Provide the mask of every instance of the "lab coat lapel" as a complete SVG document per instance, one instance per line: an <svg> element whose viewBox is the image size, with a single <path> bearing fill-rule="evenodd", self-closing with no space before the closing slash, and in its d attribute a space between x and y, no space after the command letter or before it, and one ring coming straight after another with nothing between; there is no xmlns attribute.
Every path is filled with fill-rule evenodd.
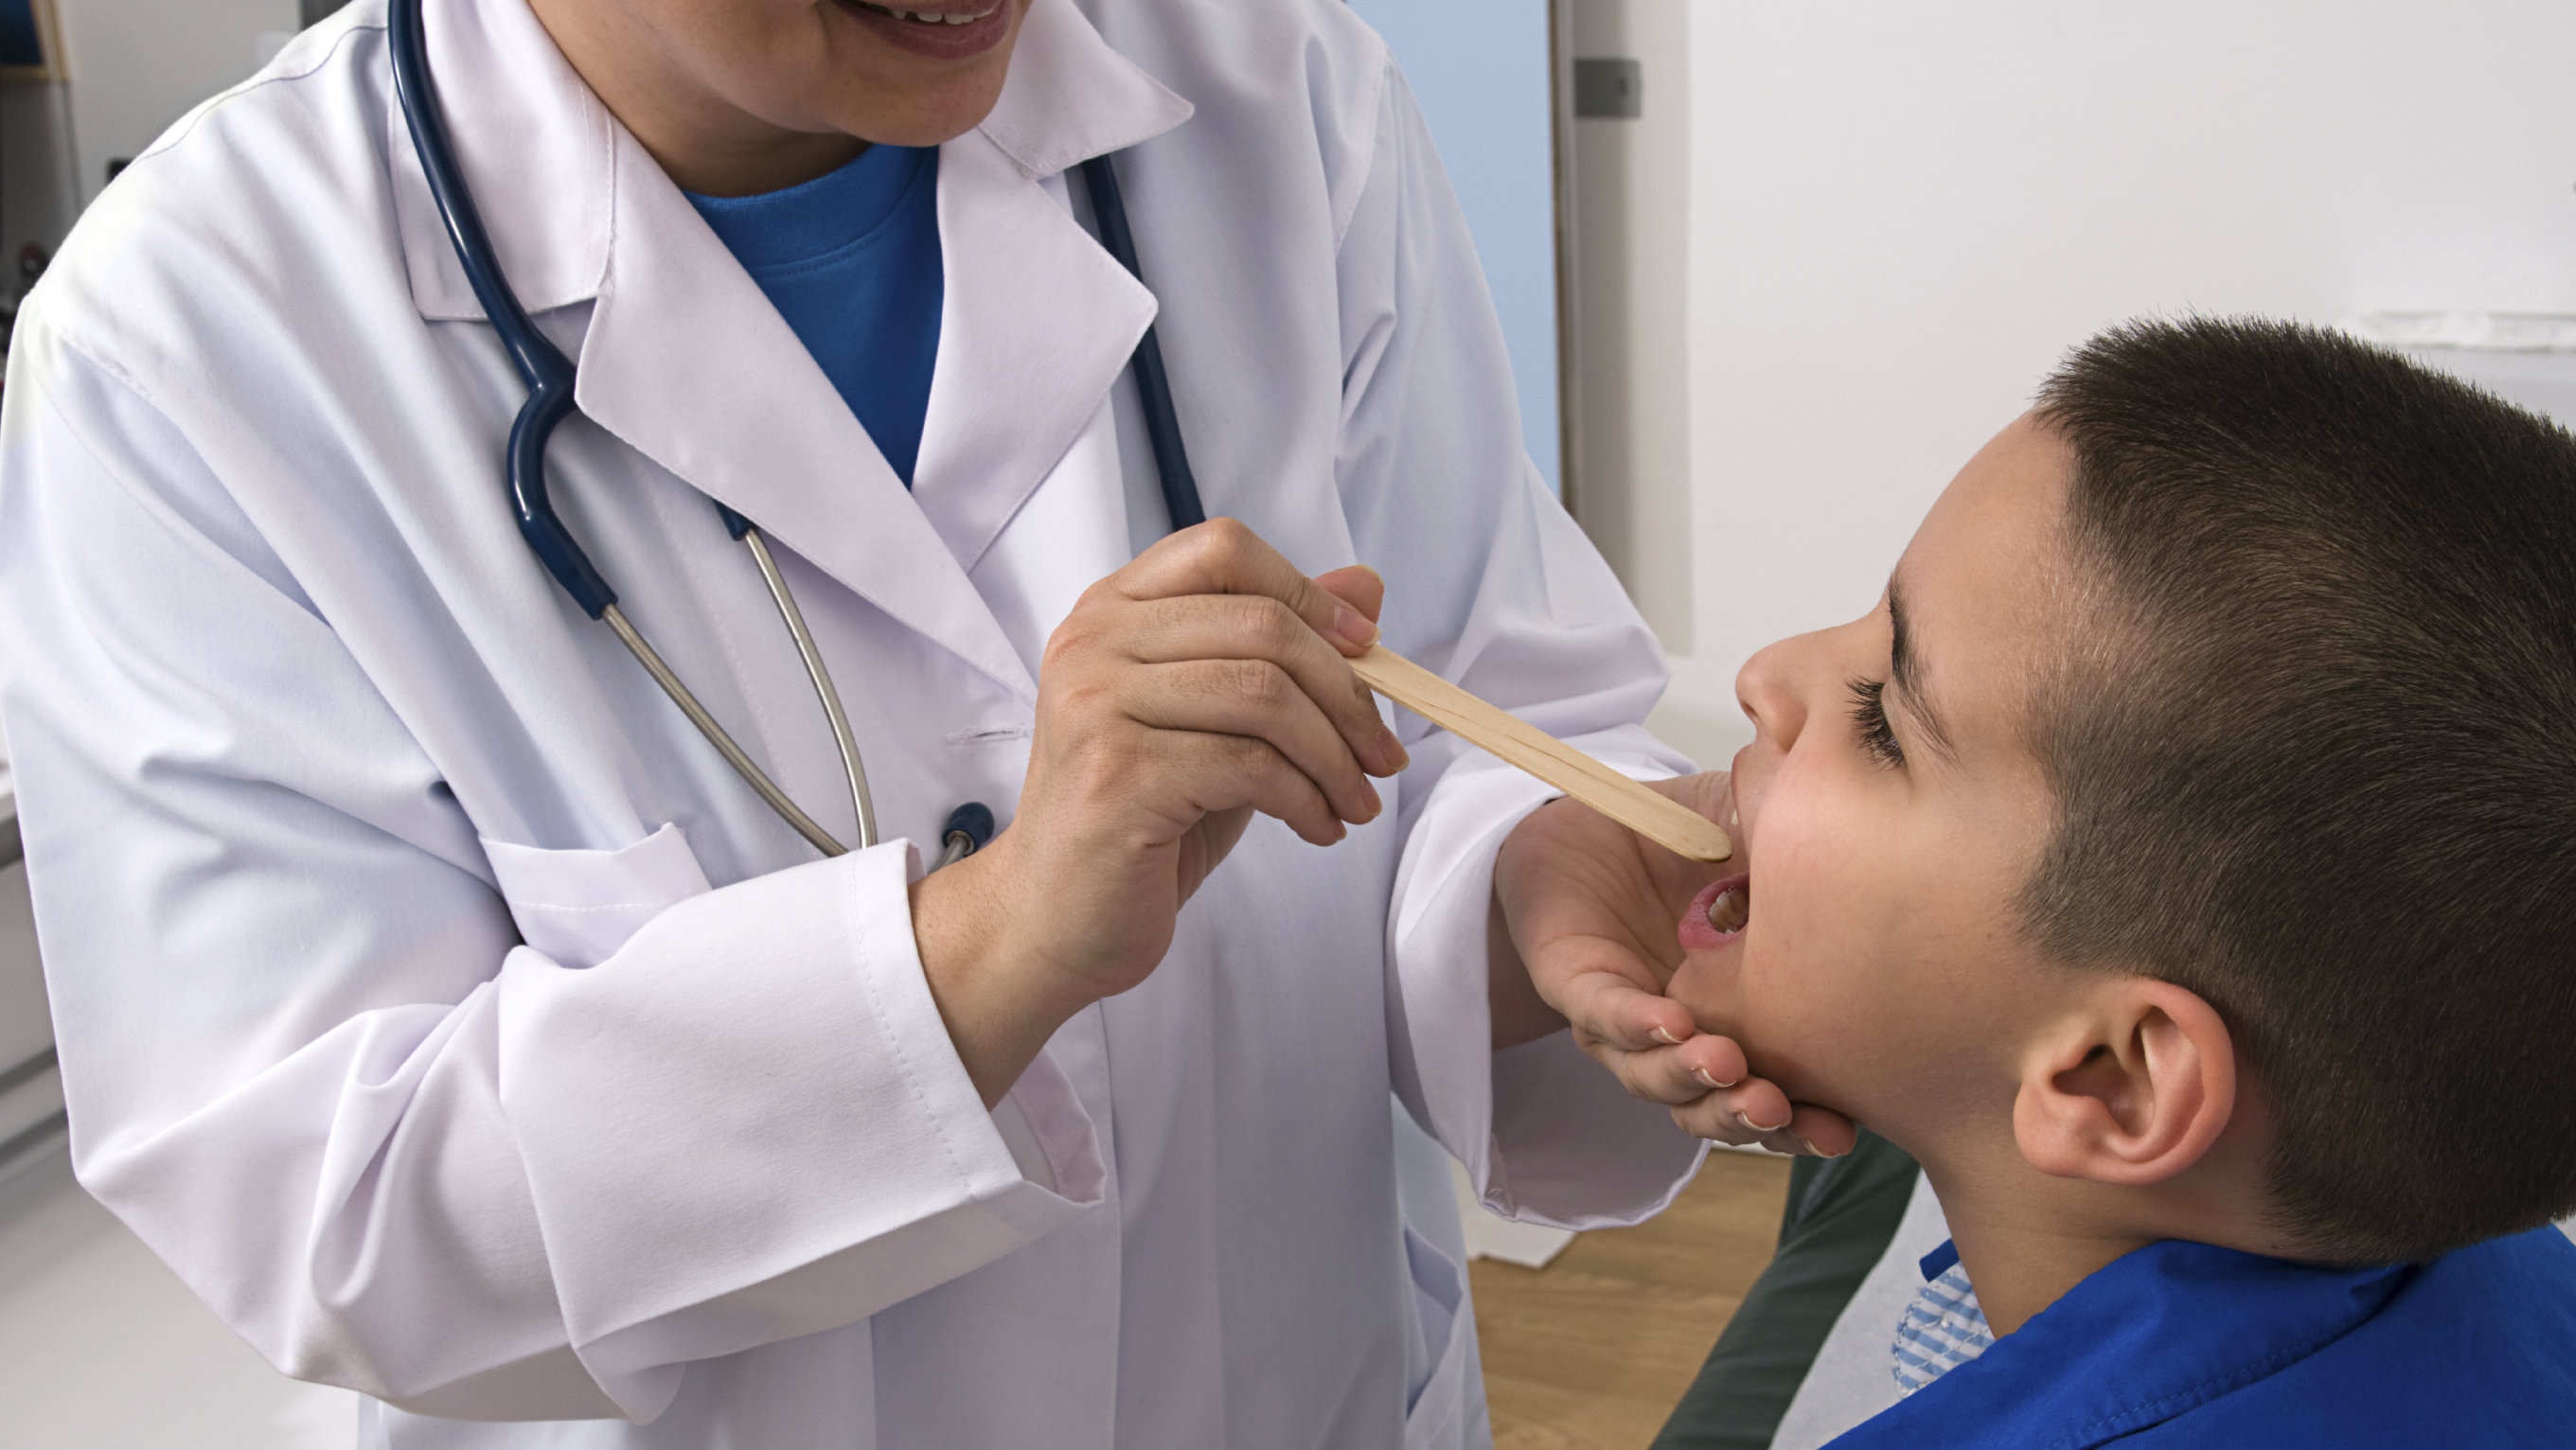
<svg viewBox="0 0 2576 1450"><path fill-rule="evenodd" d="M1156 311L1153 296L1099 247L1041 182L1025 176L984 135L971 133L942 147L939 202L946 289L936 368L914 485L919 504L957 562L969 570L1092 420Z"/></svg>
<svg viewBox="0 0 2576 1450"><path fill-rule="evenodd" d="M980 128L942 146L938 206L946 282L941 336L915 487L920 504L960 565L972 572L999 533L1089 427L1156 310L1155 298L1084 231L1045 180L1074 164L1160 134L1189 118L1191 106L1107 46L1070 0L1034 0L1024 20L1002 96Z"/></svg>
<svg viewBox="0 0 2576 1450"><path fill-rule="evenodd" d="M893 618L938 642L1007 687L1033 699L1035 682L958 563L810 354L657 164L622 128L617 137L612 242L603 288L581 352L577 400L582 412L630 446L740 513Z"/></svg>

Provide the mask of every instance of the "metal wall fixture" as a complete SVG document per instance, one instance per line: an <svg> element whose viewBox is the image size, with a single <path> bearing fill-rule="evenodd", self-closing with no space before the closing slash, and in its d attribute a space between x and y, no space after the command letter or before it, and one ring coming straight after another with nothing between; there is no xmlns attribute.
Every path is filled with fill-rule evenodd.
<svg viewBox="0 0 2576 1450"><path fill-rule="evenodd" d="M1573 60L1574 115L1580 119L1639 119L1642 115L1642 81L1640 61L1633 58L1618 57L1584 58Z"/></svg>

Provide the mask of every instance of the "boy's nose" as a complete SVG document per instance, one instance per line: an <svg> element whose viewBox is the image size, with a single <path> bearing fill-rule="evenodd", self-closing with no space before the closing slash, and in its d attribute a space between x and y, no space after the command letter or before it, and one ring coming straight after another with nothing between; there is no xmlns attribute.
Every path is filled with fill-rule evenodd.
<svg viewBox="0 0 2576 1450"><path fill-rule="evenodd" d="M1735 685L1740 709L1755 728L1757 745L1766 745L1786 754L1794 745L1806 722L1808 707L1797 682L1810 671L1803 656L1813 654L1818 635L1810 634L1777 641L1758 652L1741 668Z"/></svg>
<svg viewBox="0 0 2576 1450"><path fill-rule="evenodd" d="M1855 675L1885 671L1887 644L1883 605L1851 623L1780 640L1758 652L1740 670L1737 681L1738 705L1755 727L1758 746L1776 749L1785 756L1797 743L1808 724L1820 714L1835 715Z"/></svg>

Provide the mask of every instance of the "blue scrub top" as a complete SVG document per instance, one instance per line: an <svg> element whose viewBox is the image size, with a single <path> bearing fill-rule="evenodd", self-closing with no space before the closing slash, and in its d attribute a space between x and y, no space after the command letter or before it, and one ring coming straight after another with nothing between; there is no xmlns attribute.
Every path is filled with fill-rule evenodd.
<svg viewBox="0 0 2576 1450"><path fill-rule="evenodd" d="M777 192L738 198L688 197L692 204L757 283L814 358L907 488L913 483L931 385L942 315L944 276L936 213L937 149L872 145L852 162L816 180Z"/></svg>
<svg viewBox="0 0 2576 1450"><path fill-rule="evenodd" d="M2116 1441L2126 1450L2395 1446L2576 1447L2576 1246L2553 1227L2477 1245L2422 1265L2324 1269L2181 1240L2150 1244L2097 1271L2011 1335L1835 1441L1829 1450L2007 1446L2075 1450Z"/></svg>

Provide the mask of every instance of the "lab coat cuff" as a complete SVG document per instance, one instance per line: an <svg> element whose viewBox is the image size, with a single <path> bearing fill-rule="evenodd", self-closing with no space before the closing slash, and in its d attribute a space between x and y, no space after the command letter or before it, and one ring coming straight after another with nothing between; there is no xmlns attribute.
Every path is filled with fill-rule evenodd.
<svg viewBox="0 0 2576 1450"><path fill-rule="evenodd" d="M1493 1211L1516 1220L1579 1229L1636 1223L1663 1209L1697 1168L1706 1146L1674 1125L1666 1108L1634 1098L1563 1031L1504 1051L1492 1050L1488 944L1493 871L1502 843L1521 820L1563 792L1479 753L1462 759L1445 774L1412 833L1399 873L1391 931L1390 1013L1398 1095L1415 1116L1466 1168L1479 1197ZM1624 727L1571 741L1634 779L1670 779L1672 757L1639 727Z"/></svg>
<svg viewBox="0 0 2576 1450"><path fill-rule="evenodd" d="M1004 1256L1102 1201L1105 1178L1096 1138L1062 1074L1043 1058L998 1114L986 1111L955 1052L925 981L910 926L911 847L900 841L692 897L658 914L595 968L570 969L524 946L503 965L502 1097L525 1162L570 1341L584 1365L631 1419L650 1419L669 1402L683 1364L850 1323Z"/></svg>

